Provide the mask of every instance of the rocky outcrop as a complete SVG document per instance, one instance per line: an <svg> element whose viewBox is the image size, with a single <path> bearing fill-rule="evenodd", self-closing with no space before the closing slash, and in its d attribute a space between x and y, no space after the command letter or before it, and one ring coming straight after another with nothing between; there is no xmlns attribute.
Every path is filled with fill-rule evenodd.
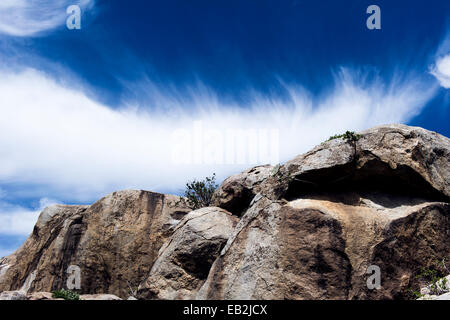
<svg viewBox="0 0 450 320"><path fill-rule="evenodd" d="M450 244L447 239L450 228L450 205L445 203L421 202L415 205L403 205L391 208L381 206L377 201L378 197L363 198L354 194L354 202L342 203L342 199L300 199L284 203L261 200L248 211L212 268L205 284L198 295L198 299L381 299L406 298L415 280L415 273L438 257L449 256ZM366 283L369 277L366 273L371 265L377 265L381 271L381 289L369 290Z"/></svg>
<svg viewBox="0 0 450 320"><path fill-rule="evenodd" d="M124 299L131 295L144 299L324 299L413 299L412 290L420 290L423 284L417 276L423 268L434 268L435 261L449 261L450 255L450 140L436 133L419 128L400 125L375 127L352 137L333 139L279 166L259 166L226 179L214 194L211 207L193 211L176 205L178 197L143 191L124 191L111 194L91 206L53 206L43 211L31 236L15 254L0 260L0 289L5 297L26 297L35 292L47 292L62 288L70 275L66 272L70 265L81 269L81 294L114 294ZM19 290L22 296L9 291Z"/></svg>
<svg viewBox="0 0 450 320"><path fill-rule="evenodd" d="M273 174L265 180L213 266L205 283L198 293L198 299L378 299L409 298L409 288L417 285L415 275L421 267L428 266L437 259L448 258L450 254L450 207L448 201L450 193L450 143L447 138L420 128L397 125L376 128L363 132L357 141L333 140L324 143L309 152L275 168ZM381 286L377 289L368 289L367 282L371 265L380 270Z"/></svg>
<svg viewBox="0 0 450 320"><path fill-rule="evenodd" d="M194 211L185 216L176 229L172 237L160 250L159 255L146 281L139 288L138 297L142 299L194 299L197 291L206 279L211 266L221 251L238 220L228 212L220 208L210 207Z"/></svg>
<svg viewBox="0 0 450 320"><path fill-rule="evenodd" d="M361 133L361 137L356 141L347 141L343 139L335 139L323 143L305 154L299 156L276 168L276 173L269 177L261 187L264 194L274 200L283 198L289 200L305 197L310 193L327 191L358 190L380 190L388 194L400 194L413 195L446 202L450 200L450 140L442 135L420 128L401 125L393 125L374 128Z"/></svg>
<svg viewBox="0 0 450 320"><path fill-rule="evenodd" d="M227 178L219 187L213 195L212 200L212 206L220 207L240 217L248 208L252 200L259 191L261 185L271 174L274 168L268 164L263 166L258 166Z"/></svg>
<svg viewBox="0 0 450 320"><path fill-rule="evenodd" d="M27 294L22 291L7 291L0 294L0 300L28 300L32 301L53 300L65 300L61 298L54 298L52 293L48 292L34 292ZM85 295L80 295L78 300L123 300L115 295L109 294L87 294Z"/></svg>
<svg viewBox="0 0 450 320"><path fill-rule="evenodd" d="M19 291L5 291L1 293L0 294L0 301L9 300L27 300L27 296L26 293Z"/></svg>
<svg viewBox="0 0 450 320"><path fill-rule="evenodd" d="M74 252L68 252L69 249L76 250L75 246L70 247L69 242L73 243L80 234L78 226L81 226L82 217L88 207L86 206L76 206L54 205L43 210L35 226L32 234L20 248L13 254L0 260L0 291L19 290L24 292L33 291L49 291L57 288L52 288L56 277L62 277L66 270L60 270L60 264L68 264L60 261ZM37 272L39 272L37 281L35 283Z"/></svg>
<svg viewBox="0 0 450 320"><path fill-rule="evenodd" d="M65 206L59 205L46 208L41 214L32 234L20 249L12 255L0 260L0 291L19 290L26 292L50 291L66 288L66 283L69 276L68 270L69 266L77 266L81 274L81 293L110 293L126 298L130 295L130 288L136 288L149 272L161 246L170 236L181 218L191 210L176 206L179 197L144 191L128 191L114 192L90 206Z"/></svg>

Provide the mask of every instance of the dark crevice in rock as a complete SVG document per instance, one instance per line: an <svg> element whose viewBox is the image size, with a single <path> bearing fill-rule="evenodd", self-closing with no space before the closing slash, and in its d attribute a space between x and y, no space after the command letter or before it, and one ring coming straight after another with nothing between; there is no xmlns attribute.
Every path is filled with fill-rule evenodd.
<svg viewBox="0 0 450 320"><path fill-rule="evenodd" d="M76 252L81 238L85 231L87 227L83 222L83 217L81 216L76 218L72 221L64 238L62 249L62 256L59 265L55 269L58 275L61 275L56 278L52 285L52 290L58 290L64 287L67 280L68 274L66 273L67 269L71 264L72 257Z"/></svg>
<svg viewBox="0 0 450 320"><path fill-rule="evenodd" d="M205 242L200 246L196 248L193 252L188 252L178 253L175 258L175 263L181 267L187 272L192 275L196 278L201 280L205 280L208 275L212 265L216 259L226 242L226 239L218 239L215 241Z"/></svg>
<svg viewBox="0 0 450 320"><path fill-rule="evenodd" d="M170 214L171 218L172 218L176 220L180 220L189 213L186 211L175 211Z"/></svg>
<svg viewBox="0 0 450 320"><path fill-rule="evenodd" d="M352 266L350 260L345 251L346 245L341 224L336 220L331 218L320 211L312 209L304 209L300 211L286 207L279 213L284 217L280 229L280 238L282 245L280 255L280 263L284 271L302 278L307 273L309 283L321 290L319 295L323 298L332 297L348 298L349 290L351 283ZM295 299L305 294L300 291L294 290L289 292L286 298ZM304 238L312 239L307 241L299 240Z"/></svg>
<svg viewBox="0 0 450 320"><path fill-rule="evenodd" d="M357 169L353 163L305 172L292 178L288 185L287 189L282 197L289 201L305 197L311 194L318 194L321 192L349 192L353 191L361 193L376 192L394 195L415 197L419 197L432 201L438 201L449 202L449 198L434 188L419 173L407 166L399 165L393 170L388 164L377 159L373 159L368 161L361 167Z"/></svg>
<svg viewBox="0 0 450 320"><path fill-rule="evenodd" d="M323 255L323 249L319 246L314 249L314 256L313 265L309 267L311 271L320 274L330 273L334 271L334 270L327 262Z"/></svg>
<svg viewBox="0 0 450 320"><path fill-rule="evenodd" d="M249 207L251 202L253 199L255 195L250 189L246 188L244 188L239 196L235 195L233 196L233 200L226 204L221 205L221 207L236 216L241 217Z"/></svg>
<svg viewBox="0 0 450 320"><path fill-rule="evenodd" d="M164 205L164 195L157 193L150 192L146 192L142 191L139 198L141 199L145 197L147 198L147 213L153 216L156 210L158 204Z"/></svg>

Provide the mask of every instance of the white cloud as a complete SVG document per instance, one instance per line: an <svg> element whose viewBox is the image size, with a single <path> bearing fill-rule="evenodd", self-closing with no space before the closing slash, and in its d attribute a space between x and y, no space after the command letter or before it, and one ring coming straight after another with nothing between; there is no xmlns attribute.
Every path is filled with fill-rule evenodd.
<svg viewBox="0 0 450 320"><path fill-rule="evenodd" d="M262 97L255 93L253 101L245 108L238 105L224 105L212 92L205 89L193 90L189 100L157 93L153 109L125 108L113 110L90 99L81 92L65 88L34 69L16 73L0 72L0 184L12 183L24 185L21 196L51 196L66 201L91 201L105 193L124 188L138 188L160 191L180 191L187 180L216 173L220 179L252 165L175 165L172 160L173 145L180 142L174 140L173 133L182 127L190 132L195 121L201 121L205 129L218 129L224 132L228 129L279 129L279 152L281 160L287 160L303 152L332 135L347 130L361 130L378 124L406 122L418 113L434 93L435 88L425 87L415 80L393 81L389 84L383 84L381 80L365 81L362 75L343 69L336 76L334 88L324 97L314 97L303 88L285 85L290 94L290 103Z"/></svg>
<svg viewBox="0 0 450 320"><path fill-rule="evenodd" d="M75 4L79 5L83 9L92 7L94 0L54 0L50 1L34 0L1 0L0 5L0 33L15 36L32 36L45 31L51 30L59 26L64 25L67 18L66 10L68 6Z"/></svg>
<svg viewBox="0 0 450 320"><path fill-rule="evenodd" d="M450 54L438 58L435 64L432 68L431 72L437 79L442 87L449 89L450 87Z"/></svg>
<svg viewBox="0 0 450 320"><path fill-rule="evenodd" d="M16 205L8 203L9 202L0 201L0 235L17 236L28 236L31 232L38 218L41 211L46 207L53 204L56 204L57 202L46 198L42 198L38 207L33 210ZM0 257L2 254L0 249L0 251Z"/></svg>

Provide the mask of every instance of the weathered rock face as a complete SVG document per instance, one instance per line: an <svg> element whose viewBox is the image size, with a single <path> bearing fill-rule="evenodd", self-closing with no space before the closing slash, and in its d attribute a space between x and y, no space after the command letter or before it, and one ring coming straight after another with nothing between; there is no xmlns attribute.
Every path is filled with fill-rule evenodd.
<svg viewBox="0 0 450 320"><path fill-rule="evenodd" d="M211 266L216 259L238 221L238 219L230 213L220 208L210 207L194 211L185 216L176 229L170 240L166 242L160 250L158 258L154 264L147 280L139 288L138 297L142 299L194 299L197 291L206 279Z"/></svg>
<svg viewBox="0 0 450 320"><path fill-rule="evenodd" d="M161 246L171 235L176 225L182 217L191 210L174 206L179 197L144 191L128 191L111 193L91 206L52 206L42 212L32 234L16 253L0 261L0 291L16 290L21 289L26 292L49 291L65 288L68 277L67 268L72 265L79 266L81 273L81 293L111 293L125 298L130 295L130 287L136 289L138 285L148 274Z"/></svg>
<svg viewBox="0 0 450 320"><path fill-rule="evenodd" d="M243 216L211 270L207 280L197 295L198 299L378 299L409 298L409 288L417 285L415 275L421 267L429 266L437 259L450 258L450 206L448 202L450 189L450 143L447 138L423 129L397 125L377 128L364 132L357 142L348 142L341 139L329 141L275 169L273 174L260 185L260 190ZM381 286L378 290L370 290L367 285L367 269L374 264L380 268Z"/></svg>
<svg viewBox="0 0 450 320"><path fill-rule="evenodd" d="M88 207L86 206L70 206L56 205L44 209L39 218L35 226L32 234L20 248L13 254L5 258L0 261L0 291L19 290L26 292L36 287L43 287L36 290L43 291L44 286L49 292L56 277L62 277L65 273L61 265L64 256L70 255L74 252L67 252L68 242L72 241L72 233L75 237L81 234L70 231L81 225L82 217ZM34 282L38 276L37 282Z"/></svg>
<svg viewBox="0 0 450 320"><path fill-rule="evenodd" d="M274 168L268 164L263 166L258 166L227 178L214 193L212 200L212 206L220 207L240 217L248 208L253 198L260 190L261 185L271 174Z"/></svg>
<svg viewBox="0 0 450 320"><path fill-rule="evenodd" d="M445 203L421 202L411 206L383 207L374 201L376 197L369 199L355 197L356 203L343 203L334 199L299 199L284 204L267 201L261 201L250 209L238 226L218 260L214 264L207 280L198 295L198 299L373 299L406 298L415 280L415 274L421 266L426 266L435 261L436 257L448 257L450 252L448 233L450 229L450 205ZM366 271L372 264L381 268L381 290L369 290L366 285L367 278Z"/></svg>
<svg viewBox="0 0 450 320"><path fill-rule="evenodd" d="M25 293L20 291L5 291L1 293L0 294L0 301L5 300L27 300L27 297Z"/></svg>
<svg viewBox="0 0 450 320"><path fill-rule="evenodd" d="M307 196L308 193L327 190L331 191L354 190L380 190L387 193L413 195L448 202L450 198L450 140L442 135L420 128L401 125L392 125L373 128L362 133L361 138L356 142L348 142L342 139L336 139L323 143L307 153L297 157L276 169L277 173L268 178L261 187L266 195L273 199L279 199L283 198L289 200Z"/></svg>
<svg viewBox="0 0 450 320"><path fill-rule="evenodd" d="M29 300L33 301L52 300L65 300L61 298L54 298L52 293L48 292L34 292L27 294L23 291L7 291L0 294L0 300ZM109 294L87 294L85 295L80 295L78 300L123 300L115 295Z"/></svg>
<svg viewBox="0 0 450 320"><path fill-rule="evenodd" d="M114 294L125 299L131 294L146 299L327 299L399 299L414 298L410 289L417 290L423 285L416 277L422 268L432 268L437 260L450 259L450 139L420 128L393 125L374 128L364 132L354 141L339 139L328 141L282 165L256 167L226 179L213 196L213 206L188 213L190 209L175 207L178 197L142 191L124 191L111 194L91 206L54 206L44 210L31 236L15 254L0 260L0 290L6 298L23 298L24 293L50 291L64 287L68 276L66 269L73 264L81 268L81 293L100 294ZM21 290L18 295L11 290Z"/></svg>

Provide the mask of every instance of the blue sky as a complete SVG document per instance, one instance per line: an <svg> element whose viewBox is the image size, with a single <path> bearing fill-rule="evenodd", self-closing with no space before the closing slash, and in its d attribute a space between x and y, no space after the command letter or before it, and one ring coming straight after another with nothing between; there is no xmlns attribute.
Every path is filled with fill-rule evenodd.
<svg viewBox="0 0 450 320"><path fill-rule="evenodd" d="M237 163L173 161L173 148L182 148L177 160L188 160L196 151L193 140L196 123L209 132L209 142L228 152L219 135L230 130L276 130L276 157L282 162L308 150L331 135L348 130L362 130L384 123L402 123L421 126L450 137L450 100L450 2L443 0L424 1L304 0L175 1L61 0L51 1L1 0L0 13L0 256L11 252L27 237L42 207L54 203L89 203L112 191L128 188L145 189L162 192L179 193L186 181L216 172L219 179L264 161L260 158ZM373 3L381 8L381 30L368 30L366 8ZM74 4L81 6L81 30L68 30L66 8Z"/></svg>

